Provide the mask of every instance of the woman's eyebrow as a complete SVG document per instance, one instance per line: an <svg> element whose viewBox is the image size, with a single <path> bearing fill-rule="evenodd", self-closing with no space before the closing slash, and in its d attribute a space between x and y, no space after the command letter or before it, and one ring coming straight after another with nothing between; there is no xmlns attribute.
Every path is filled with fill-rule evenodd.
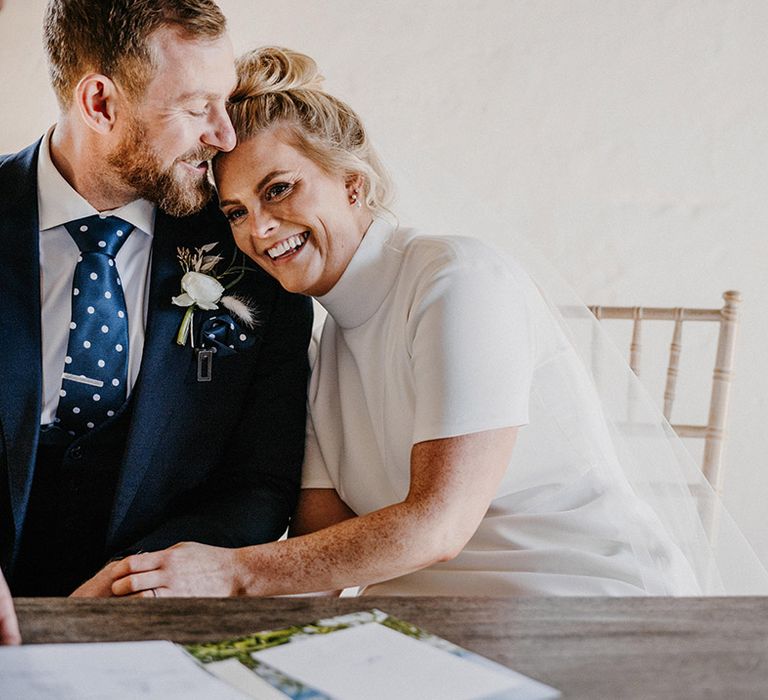
<svg viewBox="0 0 768 700"><path fill-rule="evenodd" d="M254 189L254 192L258 192L272 179L277 176L289 173L291 171L285 170L274 170L261 179ZM240 202L237 200L228 199L219 201L219 207L229 206Z"/></svg>
<svg viewBox="0 0 768 700"><path fill-rule="evenodd" d="M283 175L288 173L291 171L283 170L275 170L266 175L258 184L255 189L255 191L259 191L273 178L279 175Z"/></svg>

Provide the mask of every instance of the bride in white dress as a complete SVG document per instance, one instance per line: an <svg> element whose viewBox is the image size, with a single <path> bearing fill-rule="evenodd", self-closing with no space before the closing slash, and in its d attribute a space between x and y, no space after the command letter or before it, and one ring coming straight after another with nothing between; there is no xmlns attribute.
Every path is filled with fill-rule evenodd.
<svg viewBox="0 0 768 700"><path fill-rule="evenodd" d="M216 157L214 168L222 208L240 248L288 290L314 296L327 312L309 389L309 420L301 497L288 540L231 551L188 542L165 551L131 556L111 569L116 595L277 595L364 586L366 595L692 595L725 591L688 488L658 412L645 408L660 437L644 437L640 454L614 429L592 378L559 316L517 263L475 239L409 231L387 221L388 181L354 111L322 90L316 65L307 56L271 47L248 54L238 62L239 81L230 110L239 141L233 152ZM652 478L664 489L644 488Z"/></svg>

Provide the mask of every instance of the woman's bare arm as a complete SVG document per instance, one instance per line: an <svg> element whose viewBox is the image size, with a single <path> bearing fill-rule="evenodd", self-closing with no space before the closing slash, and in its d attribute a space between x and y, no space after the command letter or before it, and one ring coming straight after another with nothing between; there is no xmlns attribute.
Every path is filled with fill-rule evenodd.
<svg viewBox="0 0 768 700"><path fill-rule="evenodd" d="M403 575L456 556L476 530L497 490L509 462L517 433L517 428L504 428L455 437L426 441L413 446L411 456L411 483L409 493L404 501L362 516L345 519L329 527L282 541L232 550L187 543L159 552L131 556L119 562L112 590L118 596L156 589L159 595L274 595L336 589L373 583Z"/></svg>

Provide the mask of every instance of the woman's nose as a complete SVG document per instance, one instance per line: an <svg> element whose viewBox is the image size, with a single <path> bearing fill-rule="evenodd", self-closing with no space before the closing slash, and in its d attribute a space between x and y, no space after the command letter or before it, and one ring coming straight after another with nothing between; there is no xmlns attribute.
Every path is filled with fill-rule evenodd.
<svg viewBox="0 0 768 700"><path fill-rule="evenodd" d="M274 217L262 210L253 211L251 218L251 237L262 239L269 237L277 228L277 223Z"/></svg>

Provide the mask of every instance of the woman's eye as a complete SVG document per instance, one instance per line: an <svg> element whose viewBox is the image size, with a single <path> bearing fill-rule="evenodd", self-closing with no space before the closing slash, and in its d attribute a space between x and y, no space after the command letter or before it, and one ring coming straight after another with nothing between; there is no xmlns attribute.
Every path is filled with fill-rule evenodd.
<svg viewBox="0 0 768 700"><path fill-rule="evenodd" d="M235 224L239 222L246 214L245 209L236 209L225 213L225 217L230 224Z"/></svg>
<svg viewBox="0 0 768 700"><path fill-rule="evenodd" d="M265 193L265 197L266 201L270 201L283 195L291 189L291 185L287 183L276 183L268 188Z"/></svg>

